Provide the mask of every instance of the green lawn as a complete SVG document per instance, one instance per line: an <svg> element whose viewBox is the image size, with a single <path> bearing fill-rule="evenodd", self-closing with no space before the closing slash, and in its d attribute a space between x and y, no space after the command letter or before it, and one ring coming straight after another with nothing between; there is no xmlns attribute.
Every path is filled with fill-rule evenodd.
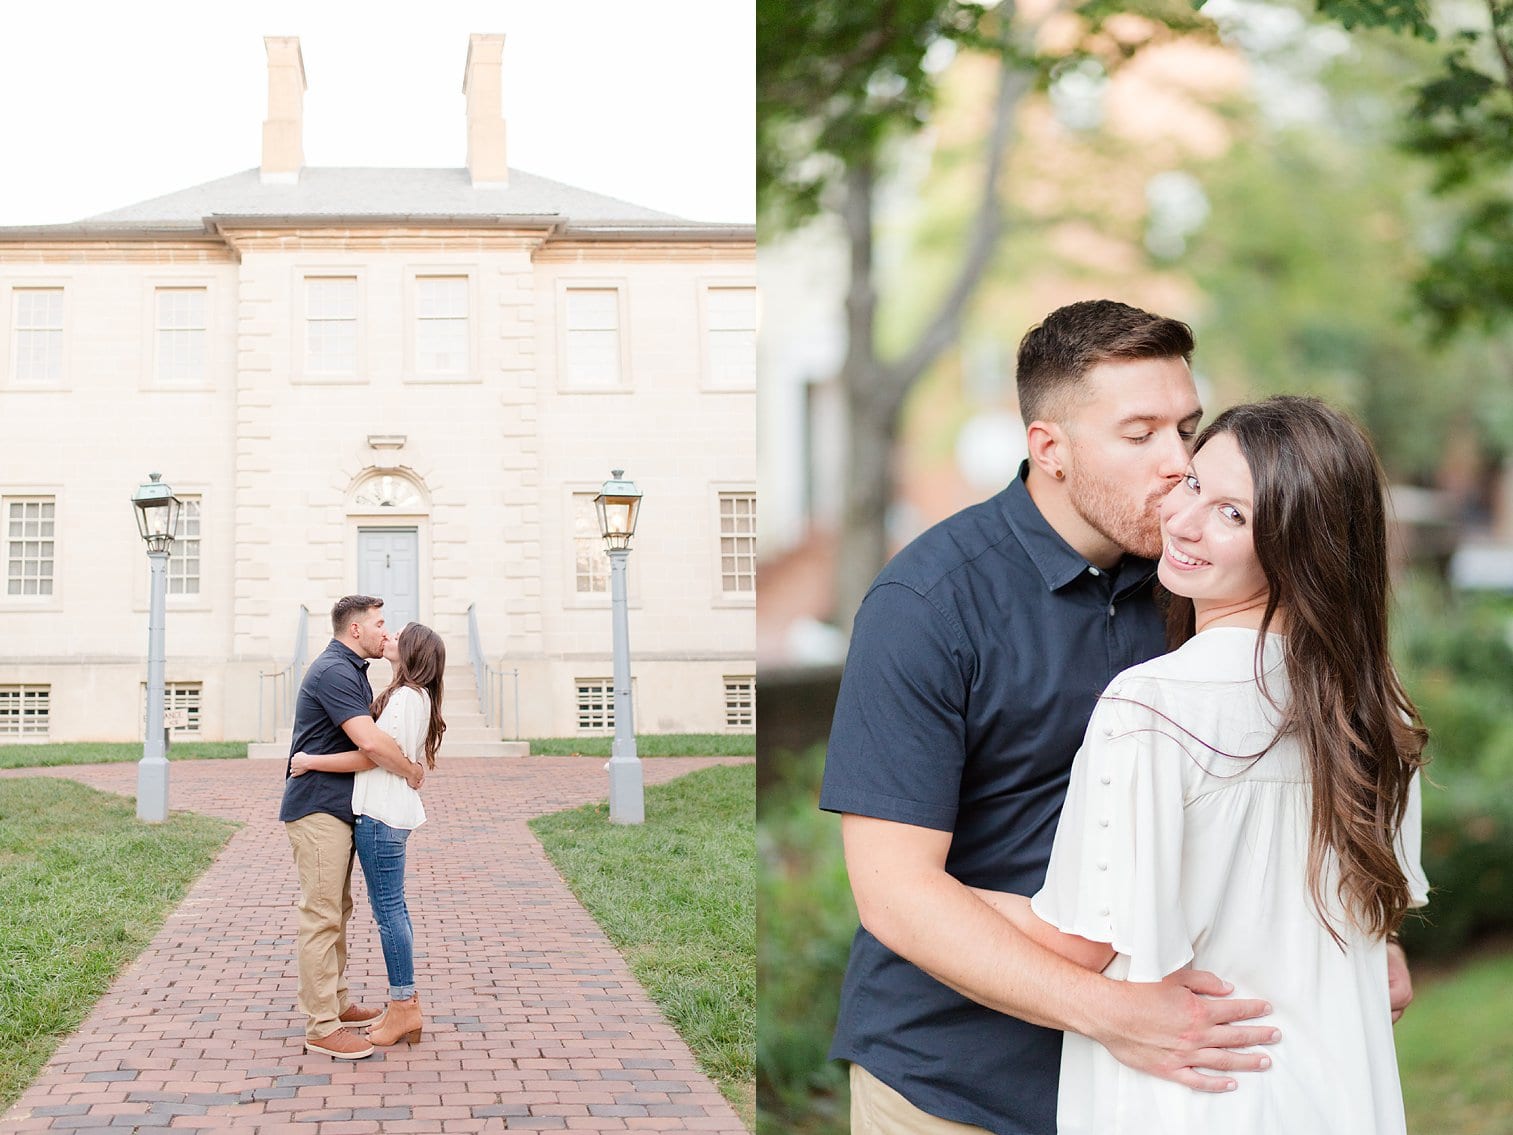
<svg viewBox="0 0 1513 1135"><path fill-rule="evenodd" d="M691 1048L701 1065L752 1128L755 1121L755 772L753 764L706 769L645 790L645 824L610 826L607 805L593 805L536 819L530 825L573 890L627 960L632 971Z"/></svg>
<svg viewBox="0 0 1513 1135"><path fill-rule="evenodd" d="M143 755L143 743L76 742L49 744L14 744L0 745L0 769L29 768L70 765L129 762L140 760ZM247 742L216 742L182 741L171 744L168 753L170 760L231 759L247 757Z"/></svg>
<svg viewBox="0 0 1513 1135"><path fill-rule="evenodd" d="M143 754L142 743L79 742L50 744L0 744L0 769L48 767L66 765L127 762L140 760ZM739 734L674 734L637 736L638 757L691 756L754 756L755 734ZM606 736L529 739L531 755L560 756L609 757L613 738ZM247 742L180 741L170 745L169 760L237 759L247 757Z"/></svg>
<svg viewBox="0 0 1513 1135"><path fill-rule="evenodd" d="M0 1112L9 1106L41 1069L61 1039L79 1025L119 971L140 952L237 826L230 822L179 812L163 825L146 825L135 820L135 801L57 778L0 779Z"/></svg>
<svg viewBox="0 0 1513 1135"><path fill-rule="evenodd" d="M1395 1028L1410 1133L1417 1135L1513 1135L1513 1035L1508 1026L1513 1014L1513 952L1475 958L1449 974L1418 979L1414 1003Z"/></svg>
<svg viewBox="0 0 1513 1135"><path fill-rule="evenodd" d="M753 756L755 752L755 735L751 733L739 734L688 734L636 735L637 757L690 756ZM531 755L607 757L611 755L612 736L595 736L559 738L534 738L529 740Z"/></svg>

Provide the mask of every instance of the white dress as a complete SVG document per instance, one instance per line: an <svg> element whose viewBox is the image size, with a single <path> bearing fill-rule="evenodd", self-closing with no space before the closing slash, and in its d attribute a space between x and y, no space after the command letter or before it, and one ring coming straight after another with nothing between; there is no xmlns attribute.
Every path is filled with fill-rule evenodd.
<svg viewBox="0 0 1513 1135"><path fill-rule="evenodd" d="M420 794L410 787L405 779L379 766L354 774L352 807L354 814L370 816L393 828L414 829L424 823L426 818ZM377 726L396 740L407 759L417 764L422 763L430 712L430 696L423 691L404 686L395 690L377 721Z"/></svg>
<svg viewBox="0 0 1513 1135"><path fill-rule="evenodd" d="M1036 914L1066 932L1112 944L1117 952L1106 974L1127 981L1153 982L1191 963L1234 984L1235 996L1267 999L1275 1012L1254 1023L1276 1025L1283 1039L1265 1049L1274 1062L1268 1071L1237 1075L1237 1091L1201 1094L1119 1064L1102 1046L1075 1033L1064 1036L1057 1126L1061 1135L1278 1135L1403 1135L1405 1122L1391 1025L1384 940L1366 938L1338 916L1331 921L1347 942L1343 952L1324 929L1309 897L1307 863L1311 795L1300 746L1286 738L1256 760L1235 759L1262 750L1275 735L1276 713L1255 678L1256 631L1216 626L1197 635L1177 651L1122 672L1100 700L1074 764L1044 888L1031 899ZM1416 776L1397 848L1416 906L1427 902L1427 885L1419 865L1420 799ZM1285 706L1288 695L1281 636L1268 635L1262 664L1267 691Z"/></svg>

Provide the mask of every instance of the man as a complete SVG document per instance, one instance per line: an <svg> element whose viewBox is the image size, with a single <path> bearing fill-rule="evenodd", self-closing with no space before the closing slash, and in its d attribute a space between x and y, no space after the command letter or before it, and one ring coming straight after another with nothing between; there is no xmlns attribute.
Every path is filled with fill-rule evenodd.
<svg viewBox="0 0 1513 1135"><path fill-rule="evenodd" d="M374 1047L353 1029L379 1025L385 1012L350 1003L345 975L347 953L346 928L352 912L351 875L354 855L352 797L353 773L307 772L295 778L288 763L279 820L285 822L298 874L301 894L298 939L298 1005L307 1018L305 1050L343 1059L359 1059L372 1055ZM387 639L382 599L354 594L338 600L331 612L333 640L306 672L297 699L290 757L297 751L322 754L360 750L368 759L419 786L424 769L406 759L397 742L377 727L369 709L374 695L366 673L370 659L381 657Z"/></svg>
<svg viewBox="0 0 1513 1135"><path fill-rule="evenodd" d="M1161 551L1157 505L1184 472L1202 411L1189 368L1193 342L1188 326L1107 300L1059 308L1023 338L1016 376L1030 455L1007 490L942 522L901 551L877 579L857 613L828 749L821 808L841 813L847 866L861 921L851 952L831 1056L852 1062L852 1132L886 1135L989 1130L1004 1135L1054 1135L1061 1029L1091 1036L1127 1065L1205 1091L1234 1090L1233 1073L1267 1068L1265 1052L1240 1050L1280 1039L1271 1026L1235 1024L1270 1012L1262 1000L1219 999L1232 988L1212 974L1185 970L1156 985L1105 979L1042 950L970 892L969 886L1032 895L1042 884L1073 758L1098 695L1118 672L1165 651L1164 627L1153 599L1154 559ZM1399 952L1394 1007L1411 997Z"/></svg>

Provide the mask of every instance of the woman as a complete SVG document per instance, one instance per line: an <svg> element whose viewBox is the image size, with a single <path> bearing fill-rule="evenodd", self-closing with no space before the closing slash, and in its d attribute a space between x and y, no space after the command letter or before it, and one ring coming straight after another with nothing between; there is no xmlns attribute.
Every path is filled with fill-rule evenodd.
<svg viewBox="0 0 1513 1135"><path fill-rule="evenodd" d="M1390 1022L1386 946L1408 909L1428 901L1419 863L1418 770L1426 734L1387 657L1388 566L1382 471L1369 441L1353 422L1315 399L1279 397L1222 413L1199 437L1186 475L1163 503L1160 580L1171 593L1174 652L1123 672L1104 691L1075 761L1045 884L1033 898L983 895L1040 942L1084 965L1123 980L1153 982L1189 964L1232 980L1237 996L1267 998L1282 1040L1267 1049L1272 1065L1227 1095L1204 1094L1127 1069L1093 1041L1065 1036L1058 1106L1059 1132L1261 1135L1278 1131L1386 1135L1406 1129Z"/></svg>
<svg viewBox="0 0 1513 1135"><path fill-rule="evenodd" d="M293 776L311 770L353 773L354 842L380 936L390 988L388 1010L368 1035L373 1045L393 1045L401 1038L412 1044L421 1039L423 1022L414 980L413 930L403 891L408 833L426 820L420 795L401 777L378 767L357 751L325 755L295 754L292 763ZM383 656L393 664L393 678L371 707L378 725L395 739L408 759L431 769L446 726L441 716L446 648L433 629L411 622L385 644Z"/></svg>

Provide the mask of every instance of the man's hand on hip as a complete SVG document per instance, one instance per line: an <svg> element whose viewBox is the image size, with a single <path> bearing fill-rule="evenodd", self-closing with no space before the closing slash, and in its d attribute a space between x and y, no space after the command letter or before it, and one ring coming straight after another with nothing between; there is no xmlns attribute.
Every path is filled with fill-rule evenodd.
<svg viewBox="0 0 1513 1135"><path fill-rule="evenodd" d="M1259 999L1227 999L1232 987L1207 971L1184 969L1157 983L1124 983L1113 1016L1093 1039L1103 1044L1117 1060L1132 1068L1205 1092L1226 1092L1238 1087L1234 1079L1203 1074L1202 1069L1223 1072L1261 1071L1270 1066L1270 1059L1265 1053L1242 1051L1252 1046L1274 1043L1280 1039L1280 1031L1270 1026L1242 1026L1235 1023L1269 1015L1272 1006Z"/></svg>

